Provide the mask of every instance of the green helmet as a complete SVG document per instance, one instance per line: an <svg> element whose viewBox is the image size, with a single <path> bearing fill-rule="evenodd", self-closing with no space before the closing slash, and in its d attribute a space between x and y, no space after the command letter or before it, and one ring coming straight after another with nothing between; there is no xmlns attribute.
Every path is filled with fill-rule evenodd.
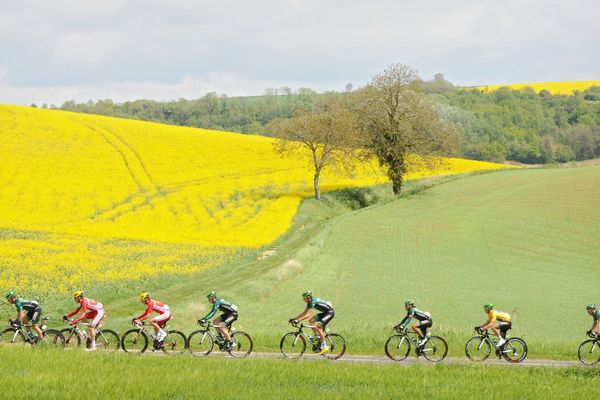
<svg viewBox="0 0 600 400"><path fill-rule="evenodd" d="M206 299L209 299L213 297L216 297L217 295L216 291L213 290L209 292L206 297L208 298Z"/></svg>
<svg viewBox="0 0 600 400"><path fill-rule="evenodd" d="M308 290L302 293L302 297L304 298L308 297L312 297L312 291Z"/></svg>
<svg viewBox="0 0 600 400"><path fill-rule="evenodd" d="M15 297L16 295L14 291L12 290L11 290L7 292L5 297L7 298L7 299L11 297Z"/></svg>
<svg viewBox="0 0 600 400"><path fill-rule="evenodd" d="M405 305L409 305L413 306L414 304L414 300L410 299L410 300L405 301L404 305L405 303Z"/></svg>
<svg viewBox="0 0 600 400"><path fill-rule="evenodd" d="M597 308L595 304L591 303L593 304L589 304L586 306L586 310L590 310L595 309Z"/></svg>
<svg viewBox="0 0 600 400"><path fill-rule="evenodd" d="M488 303L483 306L484 310L488 309L492 309L494 308L494 304L492 303Z"/></svg>

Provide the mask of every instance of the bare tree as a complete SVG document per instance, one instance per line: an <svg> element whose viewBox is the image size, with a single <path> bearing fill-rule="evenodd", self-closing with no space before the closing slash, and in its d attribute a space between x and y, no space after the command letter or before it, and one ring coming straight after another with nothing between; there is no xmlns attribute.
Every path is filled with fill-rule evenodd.
<svg viewBox="0 0 600 400"><path fill-rule="evenodd" d="M357 126L355 116L348 108L346 102L339 98L331 96L317 100L312 109L299 111L291 118L285 119L277 118L267 126L267 130L274 133L279 140L274 144L275 150L283 155L294 153L310 154L312 164L314 169L313 182L315 199L321 200L320 179L322 171L327 168L332 168L348 172L352 170L354 160L360 158L362 152L357 149L360 145L361 133Z"/></svg>
<svg viewBox="0 0 600 400"><path fill-rule="evenodd" d="M437 156L451 153L456 147L458 132L456 127L440 118L436 105L422 92L421 83L416 71L410 67L400 64L392 64L380 74L376 75L366 87L354 92L354 98L356 110L362 122L363 131L368 141L368 147L386 169L395 194L400 194L404 178L408 168L407 159L412 155L419 155L425 163L433 163Z"/></svg>

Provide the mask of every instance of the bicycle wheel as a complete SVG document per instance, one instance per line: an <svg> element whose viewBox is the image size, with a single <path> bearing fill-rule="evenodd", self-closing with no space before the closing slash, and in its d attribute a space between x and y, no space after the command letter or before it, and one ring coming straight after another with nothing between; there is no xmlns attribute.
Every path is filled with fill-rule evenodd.
<svg viewBox="0 0 600 400"><path fill-rule="evenodd" d="M191 333L188 338L187 342L189 351L196 356L201 356L208 355L213 349L214 344L214 340L212 334L207 330L199 330Z"/></svg>
<svg viewBox="0 0 600 400"><path fill-rule="evenodd" d="M25 345L29 344L26 339L23 333L19 331L14 328L8 328L0 333L0 346L5 345Z"/></svg>
<svg viewBox="0 0 600 400"><path fill-rule="evenodd" d="M446 341L444 338L437 336L431 336L425 343L422 348L422 354L428 361L433 362L439 362L443 360L446 356L448 351L448 346Z"/></svg>
<svg viewBox="0 0 600 400"><path fill-rule="evenodd" d="M185 335L181 332L176 330L170 330L167 335L163 341L163 346L162 350L168 354L180 354L186 351L188 347L187 343L187 339Z"/></svg>
<svg viewBox="0 0 600 400"><path fill-rule="evenodd" d="M525 342L522 339L514 337L516 338L509 338L506 342L502 347L501 352L504 358L508 361L512 363L518 363L522 361L526 358L528 350Z"/></svg>
<svg viewBox="0 0 600 400"><path fill-rule="evenodd" d="M80 336L75 330L67 328L60 330L61 333L65 339L65 347L70 348L76 348L80 346L82 341L82 340Z"/></svg>
<svg viewBox="0 0 600 400"><path fill-rule="evenodd" d="M304 337L297 332L290 332L283 336L280 342L280 350L286 358L298 358L302 356L306 350L306 341Z"/></svg>
<svg viewBox="0 0 600 400"><path fill-rule="evenodd" d="M477 336L470 338L465 347L466 356L472 361L477 362L481 362L486 360L490 356L491 352L491 346L488 340L486 340L484 336Z"/></svg>
<svg viewBox="0 0 600 400"><path fill-rule="evenodd" d="M246 333L241 331L237 331L231 335L232 343L232 350L229 351L229 354L237 358L243 358L247 356L252 352L253 346L253 341L251 337Z"/></svg>
<svg viewBox="0 0 600 400"><path fill-rule="evenodd" d="M578 349L578 357L581 363L588 366L596 365L600 360L600 344L598 340L594 339L590 339L582 342Z"/></svg>
<svg viewBox="0 0 600 400"><path fill-rule="evenodd" d="M395 361L401 361L405 359L408 355L411 348L411 344L409 338L405 335L393 335L386 341L385 346L385 352L387 356L391 359Z"/></svg>
<svg viewBox="0 0 600 400"><path fill-rule="evenodd" d="M125 352L136 353L141 353L145 352L148 346L148 338L145 332L142 332L138 329L131 329L123 334L121 341L121 347Z"/></svg>
<svg viewBox="0 0 600 400"><path fill-rule="evenodd" d="M44 331L44 338L36 343L36 347L49 348L65 348L65 339L61 332L57 330L51 329L47 329L49 330Z"/></svg>
<svg viewBox="0 0 600 400"><path fill-rule="evenodd" d="M335 360L341 358L345 354L346 348L346 344L344 338L338 334L333 333L327 335L325 339L327 346L329 346L329 351L323 354L323 356L329 359Z"/></svg>
<svg viewBox="0 0 600 400"><path fill-rule="evenodd" d="M96 346L99 350L108 351L117 351L120 349L121 341L117 332L108 329L104 330L105 329L97 331L95 340L96 342Z"/></svg>

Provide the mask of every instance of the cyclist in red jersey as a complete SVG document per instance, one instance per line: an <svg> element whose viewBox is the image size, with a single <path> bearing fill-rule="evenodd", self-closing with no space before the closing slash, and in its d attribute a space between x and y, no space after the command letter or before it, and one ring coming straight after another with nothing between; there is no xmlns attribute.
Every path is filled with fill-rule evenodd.
<svg viewBox="0 0 600 400"><path fill-rule="evenodd" d="M84 319L87 321L91 321L88 326L88 330L90 337L90 346L85 350L92 351L96 351L96 344L95 340L96 334L95 330L106 315L102 304L92 299L86 298L83 295L83 291L76 291L73 295L75 301L79 303L78 308L63 317L63 319L68 320L70 325L74 325ZM80 312L81 312L80 316L74 319L70 318Z"/></svg>
<svg viewBox="0 0 600 400"><path fill-rule="evenodd" d="M143 293L139 296L142 303L147 305L146 311L141 315L132 320L134 324L138 324L142 321L148 318L153 311L160 314L149 321L153 327L155 332L156 344L161 345L168 332L162 329L171 318L172 316L170 309L167 305L151 298L148 293Z"/></svg>

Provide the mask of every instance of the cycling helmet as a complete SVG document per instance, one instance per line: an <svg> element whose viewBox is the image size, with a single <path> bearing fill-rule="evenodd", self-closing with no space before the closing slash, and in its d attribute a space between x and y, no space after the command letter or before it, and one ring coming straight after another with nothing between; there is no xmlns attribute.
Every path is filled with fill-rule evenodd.
<svg viewBox="0 0 600 400"><path fill-rule="evenodd" d="M494 308L494 304L492 303L488 303L483 306L484 310L491 309L493 309Z"/></svg>
<svg viewBox="0 0 600 400"><path fill-rule="evenodd" d="M144 300L148 298L149 298L149 293L145 292L144 292L140 294L140 300Z"/></svg>
<svg viewBox="0 0 600 400"><path fill-rule="evenodd" d="M405 301L404 305L405 303L405 305L409 305L413 306L414 304L414 300L410 299L410 300Z"/></svg>
<svg viewBox="0 0 600 400"><path fill-rule="evenodd" d="M213 290L209 292L206 297L208 298L206 299L209 299L217 296L217 295L216 291Z"/></svg>
<svg viewBox="0 0 600 400"><path fill-rule="evenodd" d="M595 304L591 303L593 304L589 304L586 306L586 310L590 310L595 309L597 308Z"/></svg>
<svg viewBox="0 0 600 400"><path fill-rule="evenodd" d="M302 297L304 298L308 297L312 297L312 291L308 290L302 293Z"/></svg>
<svg viewBox="0 0 600 400"><path fill-rule="evenodd" d="M84 292L80 290L73 292L73 297L76 298L82 297L84 293Z"/></svg>
<svg viewBox="0 0 600 400"><path fill-rule="evenodd" d="M15 297L16 295L14 291L12 290L11 290L7 292L5 297L7 298L7 299L11 297Z"/></svg>

